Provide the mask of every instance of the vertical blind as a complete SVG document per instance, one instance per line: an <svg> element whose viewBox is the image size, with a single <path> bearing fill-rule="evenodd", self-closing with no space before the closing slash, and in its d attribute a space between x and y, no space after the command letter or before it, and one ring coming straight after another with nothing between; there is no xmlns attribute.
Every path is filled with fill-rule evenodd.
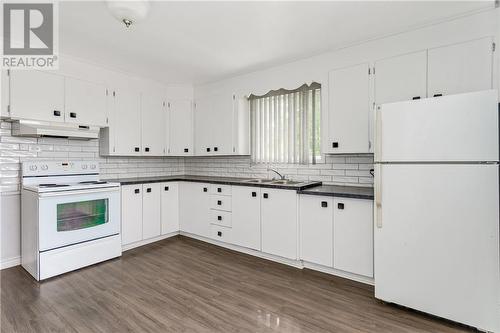
<svg viewBox="0 0 500 333"><path fill-rule="evenodd" d="M262 96L249 96L251 119L251 146L252 162L257 163L296 163L305 164L310 163L314 164L320 156L320 99L321 84L316 83L306 84L294 90L274 90Z"/></svg>

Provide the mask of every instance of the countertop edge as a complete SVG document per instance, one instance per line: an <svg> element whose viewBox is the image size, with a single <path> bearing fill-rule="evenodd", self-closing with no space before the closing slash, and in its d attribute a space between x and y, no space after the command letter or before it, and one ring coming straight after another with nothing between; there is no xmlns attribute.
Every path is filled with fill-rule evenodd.
<svg viewBox="0 0 500 333"><path fill-rule="evenodd" d="M307 195L325 196L332 197L352 198L355 199L374 200L374 196L372 195L355 194L351 193L331 192L310 192L306 190L297 190L298 194Z"/></svg>

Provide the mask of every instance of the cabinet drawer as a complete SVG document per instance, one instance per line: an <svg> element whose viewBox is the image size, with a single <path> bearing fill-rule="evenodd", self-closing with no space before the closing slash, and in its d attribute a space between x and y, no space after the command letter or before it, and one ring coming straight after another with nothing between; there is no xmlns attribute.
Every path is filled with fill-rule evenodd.
<svg viewBox="0 0 500 333"><path fill-rule="evenodd" d="M213 239L224 242L231 243L232 241L232 232L231 228L226 227L217 225L210 224L210 237Z"/></svg>
<svg viewBox="0 0 500 333"><path fill-rule="evenodd" d="M231 211L231 197L225 196L215 195L211 195L210 200L210 208L213 209L227 211Z"/></svg>
<svg viewBox="0 0 500 333"><path fill-rule="evenodd" d="M222 195L231 195L231 186L229 185L225 185L211 184L210 187L210 192L211 194Z"/></svg>
<svg viewBox="0 0 500 333"><path fill-rule="evenodd" d="M231 227L232 225L232 215L230 212L215 210L212 209L210 212L210 223L215 224L220 226Z"/></svg>

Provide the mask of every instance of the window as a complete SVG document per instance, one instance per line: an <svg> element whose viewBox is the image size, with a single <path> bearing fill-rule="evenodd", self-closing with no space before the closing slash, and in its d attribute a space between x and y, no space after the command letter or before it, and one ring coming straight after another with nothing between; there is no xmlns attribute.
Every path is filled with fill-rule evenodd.
<svg viewBox="0 0 500 333"><path fill-rule="evenodd" d="M251 146L252 162L257 163L298 163L305 164L310 163L314 164L321 158L320 149L320 99L321 84L315 83L304 85L294 90L287 90L283 89L272 91L262 96L249 96L251 119Z"/></svg>

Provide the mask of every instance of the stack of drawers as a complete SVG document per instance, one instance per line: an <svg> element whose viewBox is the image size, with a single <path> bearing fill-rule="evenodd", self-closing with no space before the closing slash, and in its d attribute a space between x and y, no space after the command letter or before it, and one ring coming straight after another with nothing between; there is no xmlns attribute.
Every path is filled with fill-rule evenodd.
<svg viewBox="0 0 500 333"><path fill-rule="evenodd" d="M232 228L232 206L231 185L224 185L210 184L210 234L211 238L225 242L231 242Z"/></svg>

